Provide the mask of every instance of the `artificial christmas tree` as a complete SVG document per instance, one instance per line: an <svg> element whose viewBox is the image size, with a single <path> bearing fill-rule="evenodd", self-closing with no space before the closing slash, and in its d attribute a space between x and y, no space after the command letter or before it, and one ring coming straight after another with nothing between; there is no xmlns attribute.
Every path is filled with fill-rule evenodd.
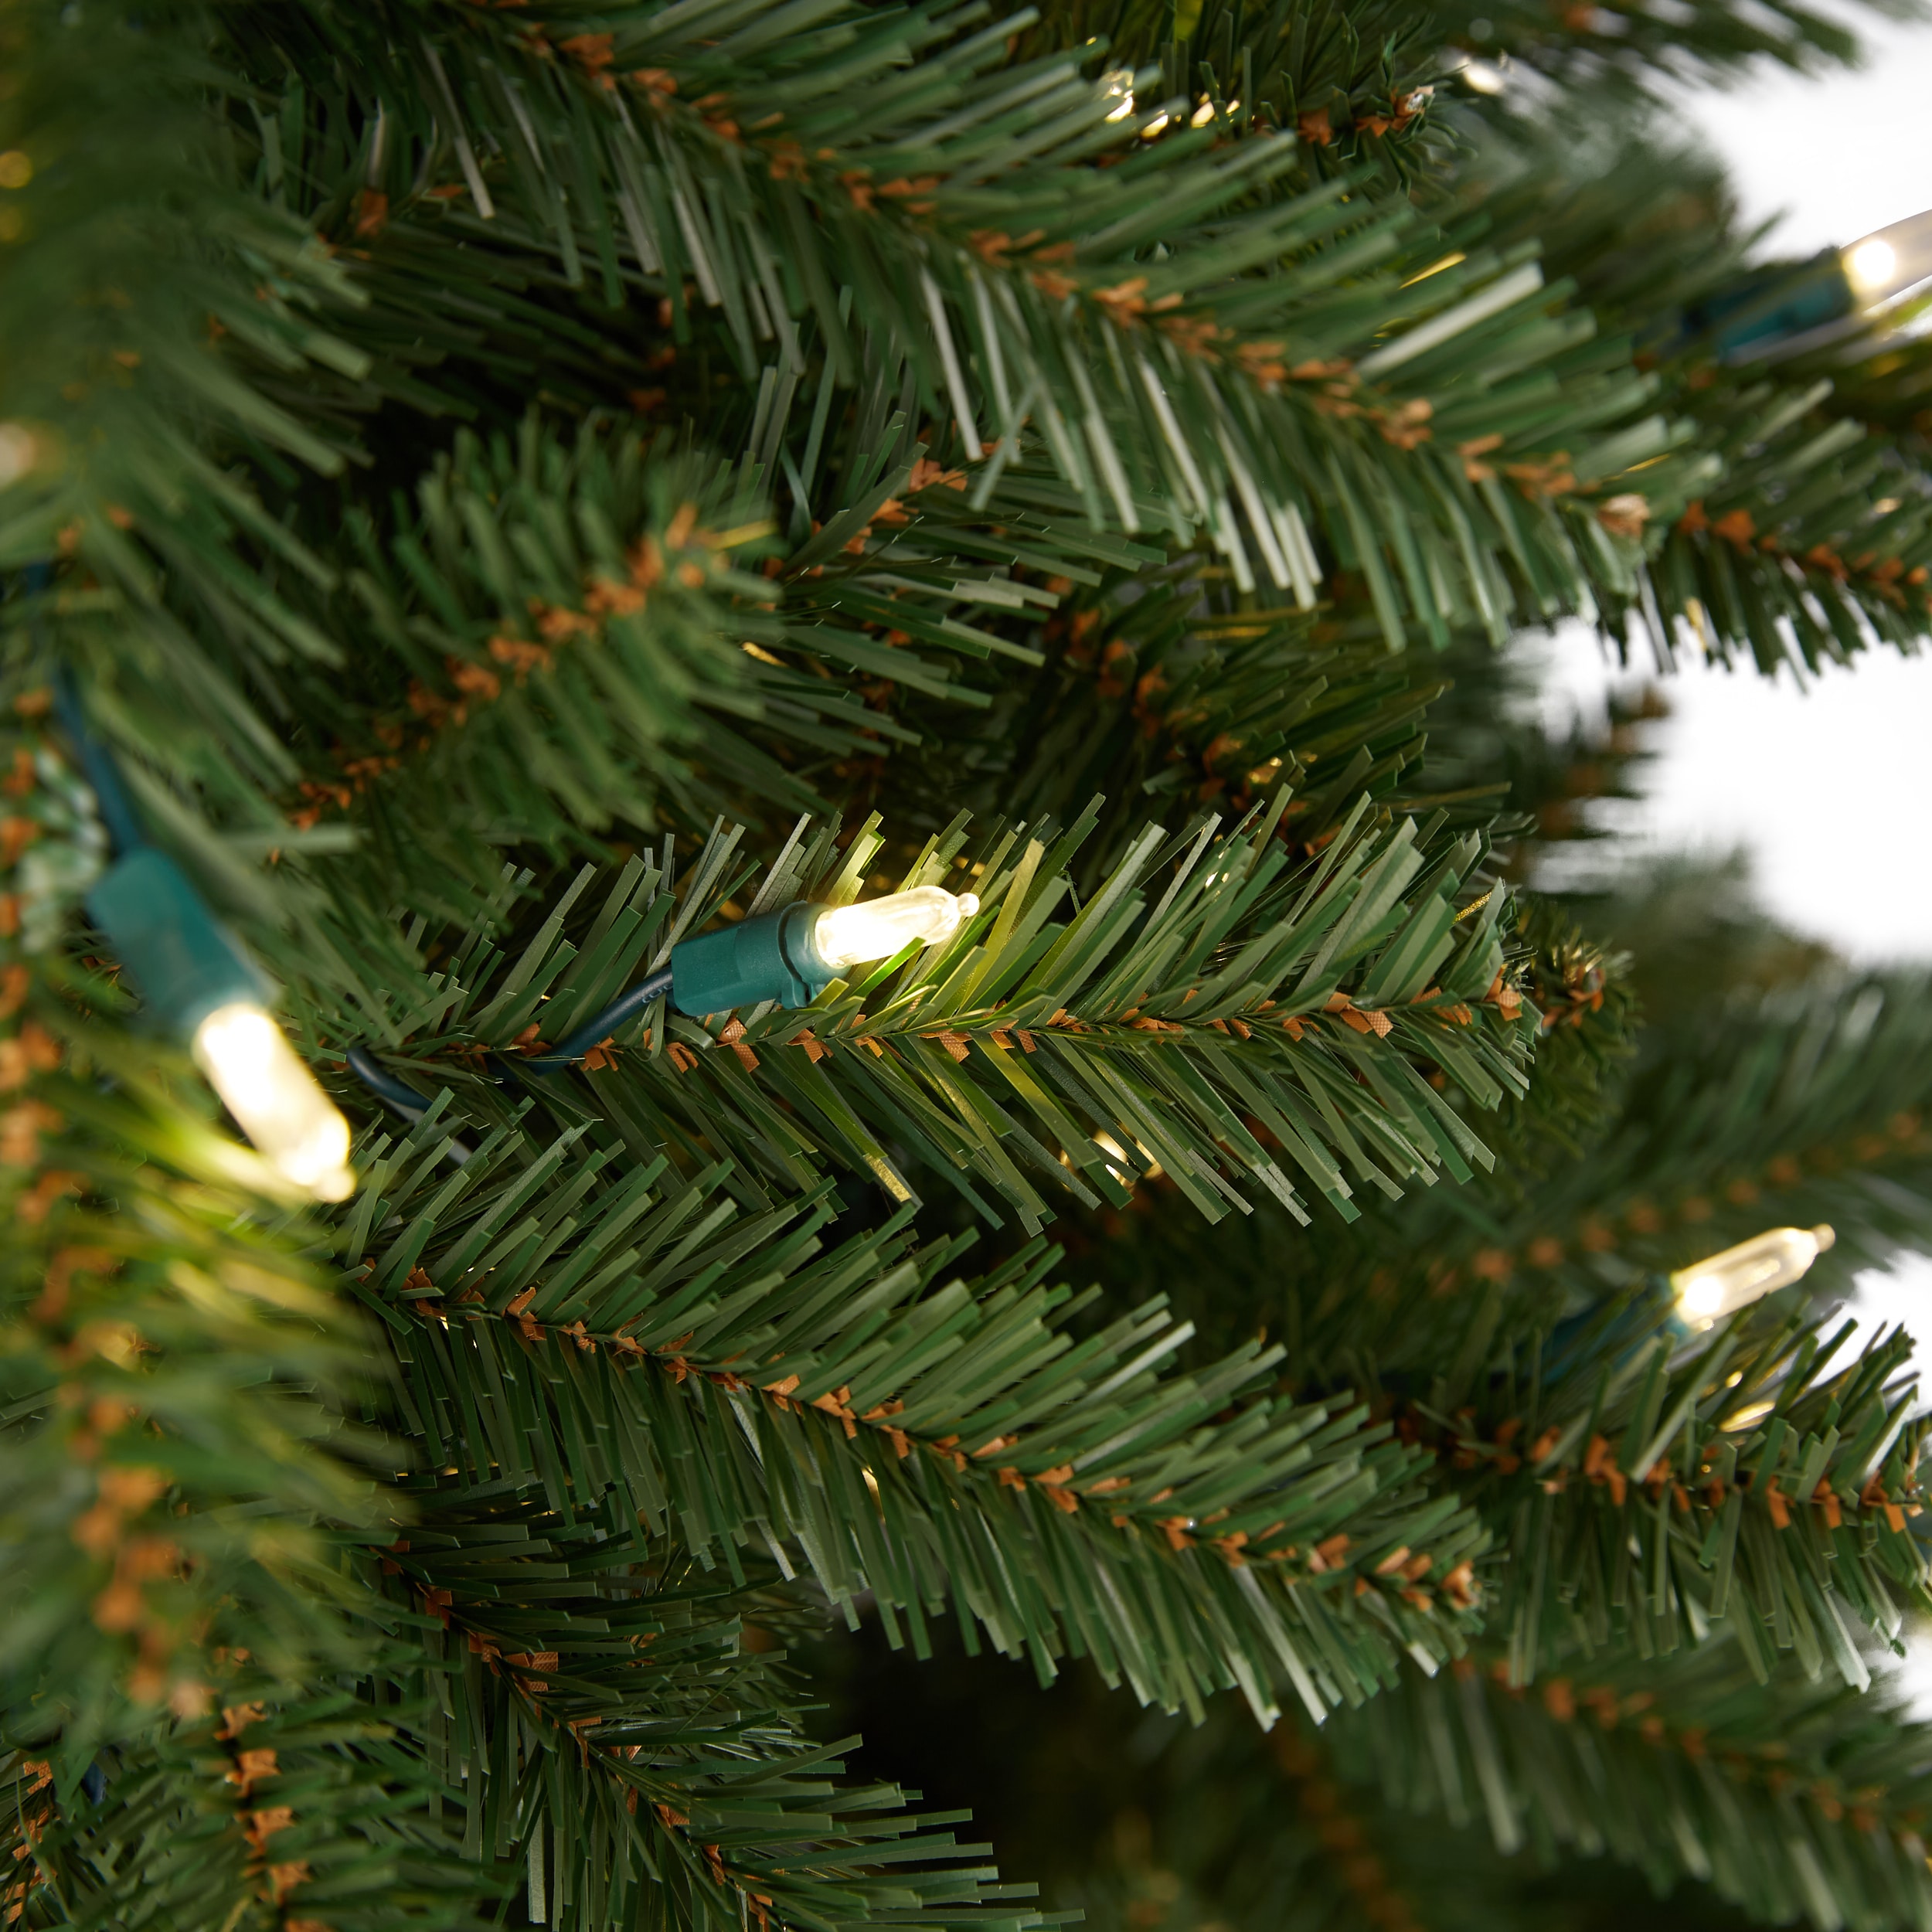
<svg viewBox="0 0 1932 1932"><path fill-rule="evenodd" d="M0 1161L9 1201L4 1458L10 1923L139 1927L954 1924L1419 1922L1348 1808L1368 1803L1461 1912L1547 1913L1573 1854L1710 1886L1758 1916L1878 1927L1932 1920L1918 1733L1871 1689L1868 1659L1927 1595L1902 1339L1835 1357L1815 1294L1927 1234L1923 988L1809 980L1723 1006L1689 996L1634 1051L1633 964L1520 880L1531 847L1630 753L1557 760L1512 709L1512 630L1580 615L1630 643L1815 663L1924 628L1929 532L1912 342L1733 356L1743 246L1709 173L1659 165L1644 97L1658 68L1843 51L1802 12L1440 15L1384 6L872 9L853 5L14 5L0 102L0 567L8 573ZM1006 1881L881 1758L815 1730L823 1690L954 1713L968 1725L1077 1723L1107 1825L1069 1806ZM1838 1237L1805 1284L1720 1312L1668 1275L1770 1228L1829 1223ZM1445 42L1539 70L1533 111L1457 82Z"/></svg>

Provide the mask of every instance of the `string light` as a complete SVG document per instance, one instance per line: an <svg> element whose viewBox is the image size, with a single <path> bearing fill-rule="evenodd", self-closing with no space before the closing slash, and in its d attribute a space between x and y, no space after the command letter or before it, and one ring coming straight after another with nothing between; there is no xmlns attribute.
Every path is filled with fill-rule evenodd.
<svg viewBox="0 0 1932 1932"><path fill-rule="evenodd" d="M142 997L145 1015L155 1028L189 1042L196 1060L230 1113L261 1154L291 1186L322 1201L342 1201L353 1191L349 1124L294 1051L267 1008L269 984L207 907L175 862L152 846L138 845L117 860L87 896L87 909Z"/></svg>
<svg viewBox="0 0 1932 1932"><path fill-rule="evenodd" d="M927 886L906 891L875 900L821 911L811 930L811 944L820 957L828 967L842 968L890 957L915 940L930 946L945 943L980 907L975 894L956 895L943 889Z"/></svg>
<svg viewBox="0 0 1932 1932"><path fill-rule="evenodd" d="M499 1080L514 1086L526 1073L549 1073L573 1064L667 996L675 1011L697 1018L776 1001L791 1009L804 1005L850 967L891 957L912 944L938 945L950 940L981 910L978 896L924 886L868 902L835 907L803 900L681 943L672 949L668 961L547 1050L514 1063L492 1060ZM366 1087L406 1118L418 1118L429 1103L423 1097L386 1074L366 1049L350 1049L347 1064Z"/></svg>
<svg viewBox="0 0 1932 1932"><path fill-rule="evenodd" d="M1713 330L1714 345L1723 359L1735 362L1780 359L1859 338L1871 349L1882 340L1904 338L1873 335L1872 326L1932 278L1932 210L1893 223L1801 264L1751 272L1733 288L1692 309L1689 318L1696 327Z"/></svg>
<svg viewBox="0 0 1932 1932"><path fill-rule="evenodd" d="M1863 295L1889 285L1897 272L1896 252L1886 240L1875 236L1847 251L1845 260L1845 270L1855 291Z"/></svg>
<svg viewBox="0 0 1932 1932"><path fill-rule="evenodd" d="M86 907L141 997L148 1024L189 1044L194 1058L234 1119L268 1162L291 1187L321 1201L342 1201L354 1191L349 1124L287 1042L267 1008L274 988L171 858L148 842L111 754L88 728L70 672L63 665L53 679L56 708L94 793L97 806L118 857L87 895ZM47 588L48 566L38 564L28 573L28 589L36 595Z"/></svg>
<svg viewBox="0 0 1932 1932"><path fill-rule="evenodd" d="M1813 1228L1776 1227L1668 1275L1648 1274L1638 1293L1610 1307L1600 1301L1557 1321L1550 1332L1543 1357L1545 1376L1556 1378L1589 1359L1628 1360L1653 1341L1660 1328L1677 1344L1707 1331L1718 1321L1802 1278L1820 1255L1834 1245L1834 1230L1823 1224Z"/></svg>
<svg viewBox="0 0 1932 1932"><path fill-rule="evenodd" d="M1807 1230L1790 1227L1774 1228L1672 1274L1669 1281L1681 1319L1694 1328L1708 1328L1716 1321L1804 1277L1818 1256L1835 1244L1835 1232L1828 1224Z"/></svg>
<svg viewBox="0 0 1932 1932"><path fill-rule="evenodd" d="M1138 1179L1154 1180L1163 1178L1165 1170L1145 1146L1137 1139L1133 1145L1143 1164L1142 1170L1137 1172L1122 1145L1109 1132L1097 1130L1093 1135L1094 1141L1107 1158L1108 1171L1118 1183L1131 1189Z"/></svg>
<svg viewBox="0 0 1932 1932"><path fill-rule="evenodd" d="M669 968L671 1002L681 1012L699 1016L776 1000L791 1008L808 1004L823 987L852 965L890 957L910 943L944 944L979 909L978 898L927 886L849 906L831 907L803 901L683 943L673 950ZM573 1057L574 1035L556 1057ZM605 1036L590 1032L587 1045Z"/></svg>
<svg viewBox="0 0 1932 1932"><path fill-rule="evenodd" d="M1890 224L1850 244L1839 253L1839 264L1856 304L1866 310L1882 306L1932 275L1932 210Z"/></svg>
<svg viewBox="0 0 1932 1932"><path fill-rule="evenodd" d="M192 1054L232 1114L259 1150L292 1184L322 1201L342 1201L353 1191L354 1180L348 1164L350 1138L347 1121L318 1087L271 1016L259 1005L243 1002L222 1005L202 1022L193 1035Z"/></svg>
<svg viewBox="0 0 1932 1932"><path fill-rule="evenodd" d="M5 488L19 480L35 468L42 454L39 439L26 426L15 421L0 422L0 488Z"/></svg>

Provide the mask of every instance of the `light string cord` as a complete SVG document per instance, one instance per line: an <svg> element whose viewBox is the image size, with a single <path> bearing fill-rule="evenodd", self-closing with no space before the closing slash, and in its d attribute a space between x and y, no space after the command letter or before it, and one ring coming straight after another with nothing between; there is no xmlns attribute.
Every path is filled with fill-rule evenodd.
<svg viewBox="0 0 1932 1932"><path fill-rule="evenodd" d="M87 725L71 665L62 660L52 660L49 668L55 709L94 795L97 811L107 833L111 854L121 856L148 844L139 818L129 799L118 767L111 751L94 734ZM41 601L53 584L53 567L44 560L27 564L22 573L22 591L29 600L29 636L36 655L50 659ZM105 1802L108 1783L100 1757L97 1756L82 1774L80 1788L90 1805L98 1808Z"/></svg>
<svg viewBox="0 0 1932 1932"><path fill-rule="evenodd" d="M546 1075L571 1066L621 1027L630 1023L671 990L673 969L667 964L627 991L548 1051L514 1063L492 1053L488 1063L500 1084L514 1093L522 1090L521 1074L532 1071ZM369 1091L412 1124L421 1117L430 1103L427 1097L384 1070L366 1046L349 1048L345 1056L349 1069ZM452 1141L449 1158L460 1165L470 1154L461 1142Z"/></svg>
<svg viewBox="0 0 1932 1932"><path fill-rule="evenodd" d="M578 1060L619 1029L637 1018L658 999L671 992L673 968L667 963L628 991L546 1053L532 1057L523 1064L543 1072L549 1072Z"/></svg>
<svg viewBox="0 0 1932 1932"><path fill-rule="evenodd" d="M53 584L52 566L43 560L26 565L22 573L22 590L29 602L29 634L36 655L46 661L55 711L94 796L97 811L108 835L111 852L117 857L146 846L149 842L128 794L117 760L89 726L71 665L53 658L46 638L42 600Z"/></svg>

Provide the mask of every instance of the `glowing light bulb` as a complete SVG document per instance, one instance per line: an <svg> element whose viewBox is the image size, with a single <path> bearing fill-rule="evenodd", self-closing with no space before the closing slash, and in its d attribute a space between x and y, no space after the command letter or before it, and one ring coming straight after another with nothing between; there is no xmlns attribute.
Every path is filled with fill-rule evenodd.
<svg viewBox="0 0 1932 1932"><path fill-rule="evenodd" d="M1845 255L1845 270L1856 293L1869 295L1889 289L1898 274L1898 262L1896 251L1889 243L1875 236L1852 247Z"/></svg>
<svg viewBox="0 0 1932 1932"><path fill-rule="evenodd" d="M828 909L819 914L811 934L812 945L827 968L838 968L890 957L914 940L934 946L950 939L980 908L975 894L956 895L941 888L927 886L875 900Z"/></svg>
<svg viewBox="0 0 1932 1932"><path fill-rule="evenodd" d="M1769 1230L1673 1274L1670 1278L1683 1318L1696 1327L1702 1327L1803 1277L1820 1254L1834 1245L1835 1234L1830 1226L1822 1224L1809 1230L1786 1226Z"/></svg>
<svg viewBox="0 0 1932 1932"><path fill-rule="evenodd" d="M1131 87L1133 75L1131 70L1121 69L1107 72L1101 77L1104 92L1107 97L1118 99L1121 104L1109 112L1106 117L1109 122L1117 122L1129 117L1134 111L1134 99Z"/></svg>
<svg viewBox="0 0 1932 1932"><path fill-rule="evenodd" d="M348 1124L315 1081L267 1010L250 1002L234 1002L219 1007L201 1021L193 1036L193 1055L233 1116L264 1156L293 1184L321 1201L340 1201L353 1192L354 1177L348 1165L350 1136Z"/></svg>
<svg viewBox="0 0 1932 1932"><path fill-rule="evenodd" d="M1165 1170L1142 1143L1137 1140L1133 1144L1145 1165L1144 1173L1137 1172L1130 1162L1126 1151L1111 1134L1100 1130L1094 1133L1093 1139L1108 1159L1109 1171L1117 1182L1131 1189L1141 1177L1151 1181L1163 1178Z"/></svg>

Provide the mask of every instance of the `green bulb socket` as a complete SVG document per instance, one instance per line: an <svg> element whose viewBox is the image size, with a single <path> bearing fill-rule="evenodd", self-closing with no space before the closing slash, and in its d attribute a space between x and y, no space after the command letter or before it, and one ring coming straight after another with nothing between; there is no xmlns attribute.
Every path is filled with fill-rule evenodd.
<svg viewBox="0 0 1932 1932"><path fill-rule="evenodd" d="M750 918L679 944L673 950L672 1002L679 1012L696 1017L777 1001L788 1009L806 1005L837 974L821 957L813 940L813 930L825 906L801 900L771 913Z"/></svg>
<svg viewBox="0 0 1932 1932"><path fill-rule="evenodd" d="M274 990L226 929L215 920L193 886L172 859L152 847L141 847L117 861L86 898L87 908L144 1001L144 1017L152 1028L189 1040L209 1014L234 1002L270 1005Z"/></svg>

